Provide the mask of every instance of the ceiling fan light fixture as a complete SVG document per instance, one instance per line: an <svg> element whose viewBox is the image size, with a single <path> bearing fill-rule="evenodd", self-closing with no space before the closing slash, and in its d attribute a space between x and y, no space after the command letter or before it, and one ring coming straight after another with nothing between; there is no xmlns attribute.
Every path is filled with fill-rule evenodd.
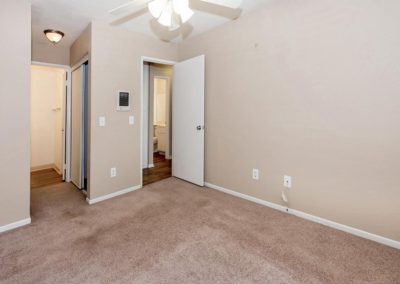
<svg viewBox="0 0 400 284"><path fill-rule="evenodd" d="M153 17L157 18L158 19L161 15L161 14L165 8L167 4L167 0L152 0L148 5L149 10Z"/></svg>
<svg viewBox="0 0 400 284"><path fill-rule="evenodd" d="M157 19L160 24L164 26L169 28L171 31L179 28L182 24L186 22L192 17L194 13L189 7L189 0L153 0L148 4L148 8L153 17Z"/></svg>
<svg viewBox="0 0 400 284"><path fill-rule="evenodd" d="M168 27L170 27L172 23L172 16L173 12L172 3L171 1L168 1L167 5L165 6L163 11L162 11L161 15L158 19L158 22L162 25Z"/></svg>
<svg viewBox="0 0 400 284"><path fill-rule="evenodd" d="M183 10L180 14L181 19L182 23L184 23L188 21L193 15L194 13L192 9L191 11L191 9L187 7L187 8Z"/></svg>
<svg viewBox="0 0 400 284"><path fill-rule="evenodd" d="M188 0L172 0L173 5L173 9L175 13L180 14L181 14L182 11L189 7L189 3Z"/></svg>
<svg viewBox="0 0 400 284"><path fill-rule="evenodd" d="M171 25L168 27L170 31L173 31L179 28L181 24L181 20L179 15L175 13L173 13L171 17Z"/></svg>
<svg viewBox="0 0 400 284"><path fill-rule="evenodd" d="M64 34L63 32L51 29L47 29L43 31L46 37L51 43L56 44L61 41L61 40L64 36Z"/></svg>

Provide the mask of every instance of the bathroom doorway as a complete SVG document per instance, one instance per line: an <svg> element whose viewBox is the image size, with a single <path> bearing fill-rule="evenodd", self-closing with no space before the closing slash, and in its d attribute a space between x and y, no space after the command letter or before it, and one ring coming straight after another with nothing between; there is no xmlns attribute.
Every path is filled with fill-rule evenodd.
<svg viewBox="0 0 400 284"><path fill-rule="evenodd" d="M173 70L171 65L159 64L148 62L144 62L143 67L143 91L144 95L143 102L144 106L143 119L144 132L143 139L143 159L142 163L143 173L143 185L149 184L169 177L171 176L172 162L172 146L171 112L172 90L172 82Z"/></svg>

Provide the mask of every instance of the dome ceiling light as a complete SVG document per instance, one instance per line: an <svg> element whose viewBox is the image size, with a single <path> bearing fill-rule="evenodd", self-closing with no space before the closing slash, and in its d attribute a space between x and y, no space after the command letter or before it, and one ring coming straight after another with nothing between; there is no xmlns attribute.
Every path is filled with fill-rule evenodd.
<svg viewBox="0 0 400 284"><path fill-rule="evenodd" d="M64 36L64 34L63 32L51 29L47 29L43 31L46 37L49 41L55 45L56 44L61 41L61 40Z"/></svg>

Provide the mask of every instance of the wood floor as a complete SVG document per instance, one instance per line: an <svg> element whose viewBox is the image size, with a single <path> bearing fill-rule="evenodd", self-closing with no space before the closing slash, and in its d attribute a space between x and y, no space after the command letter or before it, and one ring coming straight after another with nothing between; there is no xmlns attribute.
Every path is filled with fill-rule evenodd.
<svg viewBox="0 0 400 284"><path fill-rule="evenodd" d="M157 153L155 153L153 158L154 166L153 168L145 169L143 171L143 185L145 185L165 179L171 176L171 167L172 163L171 160L167 160L164 156ZM31 189L57 184L63 182L62 177L53 169L48 169L44 170L36 171L31 173Z"/></svg>
<svg viewBox="0 0 400 284"><path fill-rule="evenodd" d="M31 172L31 189L57 184L63 182L62 177L62 176L57 173L54 169L44 169L46 170L34 171L36 172Z"/></svg>
<svg viewBox="0 0 400 284"><path fill-rule="evenodd" d="M155 153L153 157L154 167L152 168L143 169L143 185L151 184L151 183L155 182L171 177L171 168L172 162L171 160L167 160L164 156L157 153Z"/></svg>

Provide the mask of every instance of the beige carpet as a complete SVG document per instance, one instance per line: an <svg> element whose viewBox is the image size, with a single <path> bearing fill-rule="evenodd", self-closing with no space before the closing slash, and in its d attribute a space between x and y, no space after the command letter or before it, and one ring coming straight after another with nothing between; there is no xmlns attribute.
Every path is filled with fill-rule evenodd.
<svg viewBox="0 0 400 284"><path fill-rule="evenodd" d="M32 210L33 224L7 233L0 234L0 283L7 283L368 283L400 283L400 251L301 219L212 190L205 190L173 178L149 185L141 190L88 207L82 195L69 184L62 184L32 190Z"/></svg>

